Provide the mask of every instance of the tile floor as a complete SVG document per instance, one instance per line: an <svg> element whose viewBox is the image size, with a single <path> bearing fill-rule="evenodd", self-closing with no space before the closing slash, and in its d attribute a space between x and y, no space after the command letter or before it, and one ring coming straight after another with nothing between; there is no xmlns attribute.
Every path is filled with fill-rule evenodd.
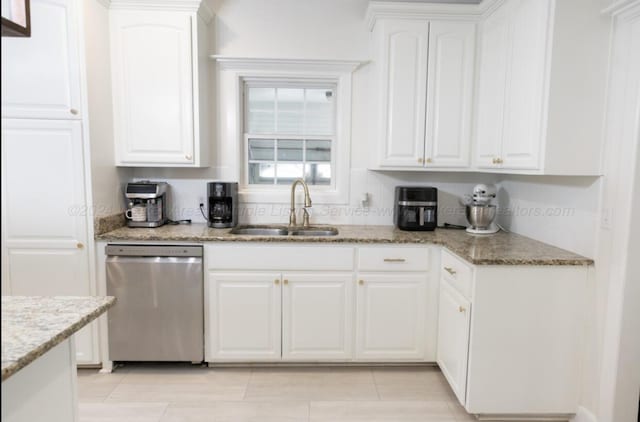
<svg viewBox="0 0 640 422"><path fill-rule="evenodd" d="M96 370L80 369L78 386L80 406L80 421L85 422L131 421L140 422L377 422L383 421L404 422L447 422L475 420L460 406L440 371L434 367L350 368L338 367L324 368L210 368L180 364L164 365L140 365L120 367L113 374L101 374Z"/></svg>

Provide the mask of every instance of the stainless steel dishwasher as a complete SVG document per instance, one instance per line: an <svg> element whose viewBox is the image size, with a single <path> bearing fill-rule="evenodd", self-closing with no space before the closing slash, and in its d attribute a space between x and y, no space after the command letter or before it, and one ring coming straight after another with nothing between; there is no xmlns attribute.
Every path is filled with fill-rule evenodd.
<svg viewBox="0 0 640 422"><path fill-rule="evenodd" d="M201 246L147 245L119 245L111 244L106 246L106 264L107 294L117 298L117 302L108 314L109 359L113 361L182 361L201 362L203 358L203 318L203 267Z"/></svg>

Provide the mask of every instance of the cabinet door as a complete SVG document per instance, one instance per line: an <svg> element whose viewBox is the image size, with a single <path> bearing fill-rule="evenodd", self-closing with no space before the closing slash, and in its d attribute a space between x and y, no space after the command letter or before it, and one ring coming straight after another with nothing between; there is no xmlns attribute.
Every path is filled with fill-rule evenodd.
<svg viewBox="0 0 640 422"><path fill-rule="evenodd" d="M430 23L429 44L429 55L426 118L426 141L425 162L427 167L467 167L469 163L470 132L473 86L474 52L475 44L475 23L467 22L450 22L443 21Z"/></svg>
<svg viewBox="0 0 640 422"><path fill-rule="evenodd" d="M546 44L550 5L548 0L516 0L511 10L509 36L511 43L510 47L505 108L505 121L502 151L503 168L528 169L538 169L541 143L544 139L542 115L545 88L544 84L546 63Z"/></svg>
<svg viewBox="0 0 640 422"><path fill-rule="evenodd" d="M507 71L508 33L508 21L507 4L498 9L486 19L481 28L481 39L476 126L475 165L481 168L494 168L500 166L494 161L501 156L504 121L504 107Z"/></svg>
<svg viewBox="0 0 640 422"><path fill-rule="evenodd" d="M428 50L428 33L429 23L424 21L388 20L383 23L383 36L379 54L381 98L380 105L380 135L382 137L381 166L398 166L421 167L424 157L426 89Z"/></svg>
<svg viewBox="0 0 640 422"><path fill-rule="evenodd" d="M353 273L337 274L283 274L283 304L282 308L283 346L282 357L286 360L350 360L352 351L352 315L354 310L352 293L353 283Z"/></svg>
<svg viewBox="0 0 640 422"><path fill-rule="evenodd" d="M66 0L32 0L30 4L32 35L28 38L2 37L2 68L1 72L2 86L2 117L36 118L45 119L69 119L80 118L80 67L78 53L78 30L74 7L75 2Z"/></svg>
<svg viewBox="0 0 640 422"><path fill-rule="evenodd" d="M238 272L220 273L212 271L208 273L206 291L208 298L205 305L205 360L212 362L217 361L278 361L281 357L281 277L279 273L248 273Z"/></svg>
<svg viewBox="0 0 640 422"><path fill-rule="evenodd" d="M465 405L469 338L469 331L471 307L471 303L467 300L451 286L443 279L440 284L440 293L438 327L437 362L461 404Z"/></svg>
<svg viewBox="0 0 640 422"><path fill-rule="evenodd" d="M148 165L161 164L188 165L194 163L194 135L192 45L192 16L188 13L175 13L156 11L118 11L111 13L111 37L115 143L116 141L117 165Z"/></svg>
<svg viewBox="0 0 640 422"><path fill-rule="evenodd" d="M362 273L358 276L356 314L356 358L360 360L391 361L422 361L425 357L427 290L427 274L405 274L399 273L384 275L370 275Z"/></svg>
<svg viewBox="0 0 640 422"><path fill-rule="evenodd" d="M89 256L85 245L87 241L87 226L81 122L68 120L54 120L44 121L24 119L2 119L2 196L3 294L20 295L92 295L89 267ZM95 329L91 325L76 334L78 363L95 363L94 348Z"/></svg>

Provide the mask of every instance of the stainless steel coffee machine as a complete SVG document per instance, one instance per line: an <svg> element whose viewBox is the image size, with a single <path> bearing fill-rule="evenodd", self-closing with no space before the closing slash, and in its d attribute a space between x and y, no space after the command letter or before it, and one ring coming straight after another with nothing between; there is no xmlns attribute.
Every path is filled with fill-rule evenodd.
<svg viewBox="0 0 640 422"><path fill-rule="evenodd" d="M167 223L166 202L166 196L168 188L168 184L164 182L139 181L126 184L125 195L127 199L127 209L125 215L127 219L127 225L130 227L158 227Z"/></svg>
<svg viewBox="0 0 640 422"><path fill-rule="evenodd" d="M215 228L227 228L236 226L238 219L238 202L237 198L238 186L238 182L210 182L207 184L208 200L208 226Z"/></svg>

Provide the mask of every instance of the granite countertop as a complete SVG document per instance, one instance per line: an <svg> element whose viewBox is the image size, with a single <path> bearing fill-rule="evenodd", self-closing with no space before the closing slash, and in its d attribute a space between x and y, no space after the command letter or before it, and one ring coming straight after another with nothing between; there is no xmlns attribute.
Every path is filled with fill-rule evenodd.
<svg viewBox="0 0 640 422"><path fill-rule="evenodd" d="M103 313L115 303L115 297L90 297L60 296L54 297L32 296L1 296L1 311L2 347L1 351L2 363L2 381L4 381L66 339Z"/></svg>
<svg viewBox="0 0 640 422"><path fill-rule="evenodd" d="M113 241L169 241L192 242L274 242L352 243L365 244L369 243L398 244L434 244L441 245L473 264L480 265L593 265L593 260L553 246L513 233L500 232L493 235L470 235L463 230L449 229L439 229L429 232L420 232L402 231L390 226L370 226L348 225L335 226L339 231L338 235L322 237L300 236L254 236L229 234L230 229L214 229L201 222L187 225L167 225L157 228L132 228L124 227L96 236L96 240Z"/></svg>

